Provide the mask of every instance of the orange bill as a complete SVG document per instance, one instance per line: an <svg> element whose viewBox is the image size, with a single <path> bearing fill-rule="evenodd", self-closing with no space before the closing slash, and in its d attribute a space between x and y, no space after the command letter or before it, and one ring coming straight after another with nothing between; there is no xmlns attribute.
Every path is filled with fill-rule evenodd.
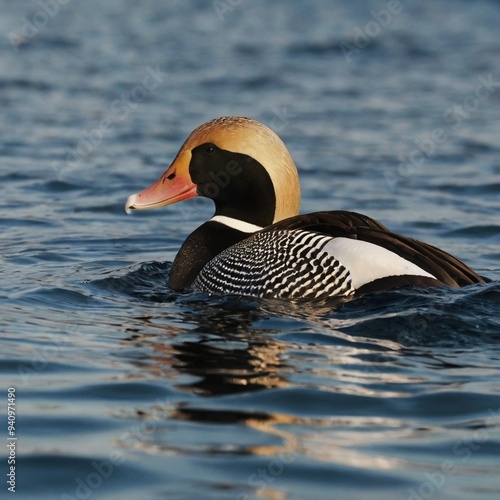
<svg viewBox="0 0 500 500"><path fill-rule="evenodd" d="M130 196L127 200L125 206L125 211L130 214L132 210L143 210L165 206L197 196L197 187L192 181L189 172L189 166L191 158L191 153L188 149L178 155L170 166L166 171L157 181L147 188L137 193Z"/></svg>

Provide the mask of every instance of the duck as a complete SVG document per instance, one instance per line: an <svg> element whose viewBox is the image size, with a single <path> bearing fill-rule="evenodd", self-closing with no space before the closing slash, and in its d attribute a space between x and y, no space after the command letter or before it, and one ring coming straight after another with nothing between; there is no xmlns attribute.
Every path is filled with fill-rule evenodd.
<svg viewBox="0 0 500 500"><path fill-rule="evenodd" d="M460 260L432 245L392 232L378 221L359 213L339 210L299 214L300 190L298 171L288 149L278 135L264 124L248 117L224 116L209 121L199 126L188 136L170 165L157 181L143 190L128 197L125 207L126 212L162 207L198 196L212 199L215 205L215 215L188 236L175 257L169 272L168 287L176 291L198 291L216 295L233 295L281 299L320 299L332 297L355 298L366 294L408 286L438 286L461 287L486 281Z"/></svg>

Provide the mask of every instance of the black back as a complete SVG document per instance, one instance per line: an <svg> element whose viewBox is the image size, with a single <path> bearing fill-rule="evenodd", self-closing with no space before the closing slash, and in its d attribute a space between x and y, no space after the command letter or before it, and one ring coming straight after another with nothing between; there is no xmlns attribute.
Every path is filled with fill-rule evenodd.
<svg viewBox="0 0 500 500"><path fill-rule="evenodd" d="M281 229L302 229L338 237L357 239L375 244L395 253L433 275L442 283L450 286L459 287L477 283L485 283L484 279L464 263L446 252L429 244L391 232L379 222L366 216L354 212L340 211L328 211L296 216L280 221L262 230L271 231Z"/></svg>

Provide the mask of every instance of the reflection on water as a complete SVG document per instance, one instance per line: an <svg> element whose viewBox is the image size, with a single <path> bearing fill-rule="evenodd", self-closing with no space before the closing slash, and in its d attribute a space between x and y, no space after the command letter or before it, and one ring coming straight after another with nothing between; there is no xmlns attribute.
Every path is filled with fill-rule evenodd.
<svg viewBox="0 0 500 500"><path fill-rule="evenodd" d="M208 485L243 495L286 498L288 489L297 487L301 498L307 498L311 477L324 493L334 484L347 492L363 478L363 489L401 493L425 483L427 472L449 459L459 473L448 474L448 480L479 474L492 489L499 470L495 457L500 435L500 419L495 417L500 401L497 397L499 357L494 355L498 337L498 282L462 290L410 289L383 293L348 302L290 302L228 297L212 297L196 293L174 295L164 284L168 264L150 263L111 272L105 277L82 281L68 295L60 288L61 308L44 312L45 291L27 291L16 298L19 315L24 304L34 305L29 322L38 326L57 321L65 343L54 343L58 359L72 360L86 381L69 390L58 373L70 373L70 369L51 361L32 369L27 379L40 404L29 415L33 430L47 428L47 418L58 418L60 429L72 429L71 411L76 400L81 423L72 441L57 447L76 460L74 442L88 458L79 458L80 469L92 473L92 463L108 459L110 451L96 457L94 451L101 439L131 467L108 482L110 488L122 477L140 477L143 463L150 469L151 484L164 484L168 477L169 492L183 492L195 463L200 480L189 490L202 497ZM60 471L61 491L71 495L77 474ZM51 440L37 436L38 448L46 456L54 451ZM464 326L472 316L481 317L481 332ZM119 308L132 300L136 313L125 316ZM94 353L81 364L77 355L82 348ZM68 403L43 406L46 399ZM476 432L487 428L488 440ZM92 310L92 326L84 323ZM52 467L58 463L55 458L45 460ZM102 307L103 299L110 300L109 308Z"/></svg>
<svg viewBox="0 0 500 500"><path fill-rule="evenodd" d="M156 377L166 377L174 381L185 378L182 374L191 375L192 382L175 384L175 388L208 396L251 391L266 388L283 386L287 384L283 376L287 371L287 365L280 357L286 348L285 344L269 337L269 331L245 330L246 317L239 322L236 314L233 318L213 318L213 332L209 334L211 321L208 317L204 319L197 328L191 329L187 333L181 329L167 327L164 333L155 334L135 335L125 341L132 343L136 348L152 353L148 356L147 363L140 361L141 367L145 366ZM177 333L182 341L177 340L172 342L172 336ZM225 328L219 319L226 323ZM217 330L224 333L218 335Z"/></svg>
<svg viewBox="0 0 500 500"><path fill-rule="evenodd" d="M135 362L155 378L168 381L178 392L175 397L149 407L144 405L135 414L148 430L140 440L122 441L119 446L153 456L218 460L224 463L238 457L259 461L245 468L243 483L261 498L287 498L280 486L285 481L298 480L327 467L319 482L334 483L348 489L357 474L363 474L367 487L410 492L423 483L429 470L426 447L435 447L435 469L451 455L449 478L479 473L493 477L500 469L485 456L481 471L462 454L483 446L474 432L486 424L492 437L499 436L500 421L485 418L492 402L476 398L468 412L463 406L472 395L462 394L466 367L459 365L460 349L453 353L446 349L428 349L439 344L440 329L446 323L431 320L426 344L404 344L388 338L387 330L398 329L399 319L392 328L390 318L406 308L405 301L411 297L415 308L428 306L425 294L398 291L401 300L394 300L394 310L386 306L387 318L383 329L377 335L371 323L381 303L380 297L349 304L350 310L324 313L324 309L304 306L295 314L282 315L282 304L243 299L209 298L195 294L180 299L183 322L181 326L164 325L161 330L162 316L136 318L135 325L143 321L145 334L137 333L123 340L123 346L143 354ZM436 392L428 392L430 383L436 385ZM452 304L458 300L449 295L446 300ZM184 432L177 433L178 425L184 426ZM439 418L433 426L428 419ZM151 333L151 324L156 324L155 333ZM495 283L489 293L495 295ZM475 295L473 290L461 294ZM225 438L214 440L214 434Z"/></svg>

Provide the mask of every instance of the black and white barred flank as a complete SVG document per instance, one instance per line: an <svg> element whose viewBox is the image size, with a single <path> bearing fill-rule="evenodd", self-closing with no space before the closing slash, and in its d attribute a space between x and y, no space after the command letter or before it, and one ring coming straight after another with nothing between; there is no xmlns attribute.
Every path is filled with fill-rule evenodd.
<svg viewBox="0 0 500 500"><path fill-rule="evenodd" d="M269 232L259 232L223 251L205 265L193 283L192 289L217 294L234 294L266 298L313 298L335 296L349 296L355 293L349 271L324 247L333 240L330 236L302 230L280 230Z"/></svg>

